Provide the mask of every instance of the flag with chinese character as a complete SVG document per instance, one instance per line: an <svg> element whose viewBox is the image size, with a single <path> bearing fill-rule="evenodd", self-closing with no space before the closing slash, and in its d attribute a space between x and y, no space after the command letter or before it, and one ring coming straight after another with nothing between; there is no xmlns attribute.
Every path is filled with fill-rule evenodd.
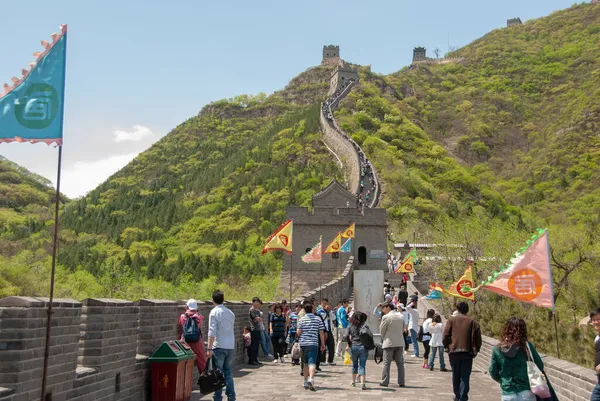
<svg viewBox="0 0 600 401"><path fill-rule="evenodd" d="M266 242L266 244L262 251L262 254L275 250L281 250L285 251L289 254L293 253L292 252L292 241L293 225L293 221L290 219L281 225L269 238Z"/></svg>
<svg viewBox="0 0 600 401"><path fill-rule="evenodd" d="M352 238L348 238L342 246L341 248L341 252L344 253L349 253L351 252L352 244Z"/></svg>
<svg viewBox="0 0 600 401"><path fill-rule="evenodd" d="M528 246L521 249L510 262L503 271L495 273L481 284L481 288L524 302L547 308L554 308L554 300L552 286L552 276L549 255L548 235L546 230L539 230L537 234L528 242Z"/></svg>
<svg viewBox="0 0 600 401"><path fill-rule="evenodd" d="M470 264L466 269L462 277L450 286L449 289L444 291L446 293L451 296L463 298L468 299L474 301L474 295L471 291L473 284L472 269Z"/></svg>
<svg viewBox="0 0 600 401"><path fill-rule="evenodd" d="M0 142L38 142L62 144L64 97L66 62L67 25L62 25L60 33L51 34L52 42L41 41L44 50L34 53L35 61L29 64L30 68L21 70L21 78L13 77L11 85L5 83L0 92Z"/></svg>
<svg viewBox="0 0 600 401"><path fill-rule="evenodd" d="M345 230L344 230L342 234L342 238L354 238L355 236L355 223L353 223Z"/></svg>
<svg viewBox="0 0 600 401"><path fill-rule="evenodd" d="M395 268L394 273L414 273L414 264L416 260L416 249L413 248L405 257L402 262L398 262L396 269Z"/></svg>
<svg viewBox="0 0 600 401"><path fill-rule="evenodd" d="M335 253L340 252L341 246L341 233L337 233L337 234L333 241L331 242L323 253L325 254L330 253Z"/></svg>
<svg viewBox="0 0 600 401"><path fill-rule="evenodd" d="M320 238L319 242L303 256L302 257L302 261L305 263L321 263L322 259L322 239Z"/></svg>

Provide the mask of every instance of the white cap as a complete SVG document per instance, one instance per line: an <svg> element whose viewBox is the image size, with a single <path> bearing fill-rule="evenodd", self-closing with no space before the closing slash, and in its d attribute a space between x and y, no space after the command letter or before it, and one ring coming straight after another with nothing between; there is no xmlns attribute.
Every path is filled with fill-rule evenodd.
<svg viewBox="0 0 600 401"><path fill-rule="evenodd" d="M190 299L186 302L186 306L191 310L198 310L198 308L197 301L194 299Z"/></svg>
<svg viewBox="0 0 600 401"><path fill-rule="evenodd" d="M385 299L392 299L392 298L391 294L386 294L385 297Z"/></svg>

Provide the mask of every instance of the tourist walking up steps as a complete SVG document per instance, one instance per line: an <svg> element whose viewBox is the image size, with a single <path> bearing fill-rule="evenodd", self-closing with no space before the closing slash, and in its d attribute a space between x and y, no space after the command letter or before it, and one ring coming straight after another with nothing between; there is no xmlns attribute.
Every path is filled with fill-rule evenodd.
<svg viewBox="0 0 600 401"><path fill-rule="evenodd" d="M212 295L214 308L210 311L208 330L208 345L207 358L213 358L214 367L219 369L224 373L226 386L225 393L227 397L227 401L235 401L236 399L232 369L232 362L235 355L235 339L234 335L235 315L232 311L223 305L224 299L224 294L219 290L215 290ZM213 401L222 401L222 389L217 389L213 395Z"/></svg>
<svg viewBox="0 0 600 401"><path fill-rule="evenodd" d="M405 344L403 334L407 325L401 313L396 312L392 304L388 302L381 305L381 311L383 315L380 326L380 330L382 342L383 354L383 364L382 380L379 386L388 387L390 380L390 368L393 360L397 368L397 382L400 388L405 386L405 374L403 349Z"/></svg>
<svg viewBox="0 0 600 401"><path fill-rule="evenodd" d="M457 306L458 314L449 319L443 333L443 344L448 350L452 372L452 379L455 401L467 401L470 387L470 376L472 371L473 359L479 352L482 344L481 332L479 324L467 315L469 310L467 302L460 302Z"/></svg>
<svg viewBox="0 0 600 401"><path fill-rule="evenodd" d="M349 303L347 299L342 300L342 306L338 308L336 315L337 320L338 324L338 340L336 350L336 355L340 357L342 356L342 344L344 341L344 339L347 335L347 331L349 324L347 310L349 306Z"/></svg>
<svg viewBox="0 0 600 401"><path fill-rule="evenodd" d="M313 314L313 304L309 301L304 300L303 305L305 314L298 322L297 338L301 348L301 356L303 364L304 389L309 389L312 391L316 391L314 378L319 350L319 336L321 340L321 353L325 348L325 342L324 333L325 327L322 319Z"/></svg>
<svg viewBox="0 0 600 401"><path fill-rule="evenodd" d="M420 312L417 309L417 297L412 297L410 302L407 306L406 309L410 316L408 329L411 338L411 342L413 347L413 354L410 356L418 358L420 357L419 348L417 338L419 327Z"/></svg>
<svg viewBox="0 0 600 401"><path fill-rule="evenodd" d="M365 323L367 318L366 314L359 311L356 311L350 319L350 324L348 328L348 332L346 338L348 345L345 351L350 352L352 363L352 380L351 385L355 387L357 379L360 381L362 390L366 389L365 379L366 373L366 364L368 357L368 351L363 344L361 338L361 330Z"/></svg>
<svg viewBox="0 0 600 401"><path fill-rule="evenodd" d="M431 334L430 347L430 355L428 364L430 372L434 370L435 358L437 352L439 355L440 367L440 371L447 372L444 358L443 335L443 327L442 320L440 315L436 313L433 317L430 325L429 326L429 333Z"/></svg>
<svg viewBox="0 0 600 401"><path fill-rule="evenodd" d="M203 320L203 316L198 311L197 301L193 299L189 299L186 303L187 308L186 312L179 317L177 328L177 332L181 335L181 340L187 342L188 344L196 355L196 365L201 375L205 370L207 359L203 340L200 327L201 328Z"/></svg>
<svg viewBox="0 0 600 401"><path fill-rule="evenodd" d="M279 362L284 363L284 354L286 343L285 343L287 323L286 322L286 318L283 314L283 307L278 303L274 308L274 313L270 317L270 336L273 347L274 359L274 364Z"/></svg>
<svg viewBox="0 0 600 401"><path fill-rule="evenodd" d="M533 361L540 371L544 371L543 363L533 344L528 341L527 328L524 320L513 317L506 322L500 336L500 342L493 349L489 371L490 375L495 381L499 382L502 392L502 401L536 401L536 395L531 391L528 373L527 361ZM549 382L547 382L552 395L550 398L544 398L544 400L557 400L556 396Z"/></svg>
<svg viewBox="0 0 600 401"><path fill-rule="evenodd" d="M593 312L590 313L590 319L591 323L598 334L595 338L595 369L597 376L597 383L592 393L591 397L591 401L600 401L600 308L596 308Z"/></svg>

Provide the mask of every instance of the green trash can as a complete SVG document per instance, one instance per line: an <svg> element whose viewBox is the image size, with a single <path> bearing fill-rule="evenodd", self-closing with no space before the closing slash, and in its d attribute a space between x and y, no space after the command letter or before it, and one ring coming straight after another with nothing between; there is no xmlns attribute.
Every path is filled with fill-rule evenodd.
<svg viewBox="0 0 600 401"><path fill-rule="evenodd" d="M191 398L193 381L193 372L195 368L196 355L189 345L183 341L174 341L184 353L185 352L189 359L186 360L185 365L184 395L184 399L187 400Z"/></svg>
<svg viewBox="0 0 600 401"><path fill-rule="evenodd" d="M152 388L152 401L187 401L191 396L191 390L189 396L185 399L186 364L190 359L195 357L192 350L192 355L188 354L178 342L174 341L169 341L162 343L149 359L151 366Z"/></svg>

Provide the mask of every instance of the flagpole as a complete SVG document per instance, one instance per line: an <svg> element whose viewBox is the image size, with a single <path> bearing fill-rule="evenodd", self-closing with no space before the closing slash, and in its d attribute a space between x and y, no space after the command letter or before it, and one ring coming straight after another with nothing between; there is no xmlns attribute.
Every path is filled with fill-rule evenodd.
<svg viewBox="0 0 600 401"><path fill-rule="evenodd" d="M557 319L555 307L555 302L553 288L553 282L552 271L550 262L551 258L550 251L549 238L548 229L545 230L546 238L546 248L547 252L548 264L550 283L550 287L552 303L552 313L554 322L555 334L555 341L556 345L557 357L560 358L560 355L558 338Z"/></svg>
<svg viewBox="0 0 600 401"><path fill-rule="evenodd" d="M322 269L323 265L322 258L321 256L320 269L319 279L320 289L320 302L321 304L323 299L322 294L322 285L323 287L322 278Z"/></svg>
<svg viewBox="0 0 600 401"><path fill-rule="evenodd" d="M52 256L50 288L49 303L47 313L46 342L45 342L44 359L42 381L42 386L41 401L45 401L46 394L49 353L51 334L51 323L53 311L53 307L52 307L54 295L55 271L58 242L59 209L60 195L61 166L62 164L62 145L59 145L58 156L58 163L57 182L55 198L55 214L53 236L53 245Z"/></svg>
<svg viewBox="0 0 600 401"><path fill-rule="evenodd" d="M290 253L290 275L289 292L290 296L289 297L290 301L288 302L292 302L292 286L293 268L293 254Z"/></svg>

